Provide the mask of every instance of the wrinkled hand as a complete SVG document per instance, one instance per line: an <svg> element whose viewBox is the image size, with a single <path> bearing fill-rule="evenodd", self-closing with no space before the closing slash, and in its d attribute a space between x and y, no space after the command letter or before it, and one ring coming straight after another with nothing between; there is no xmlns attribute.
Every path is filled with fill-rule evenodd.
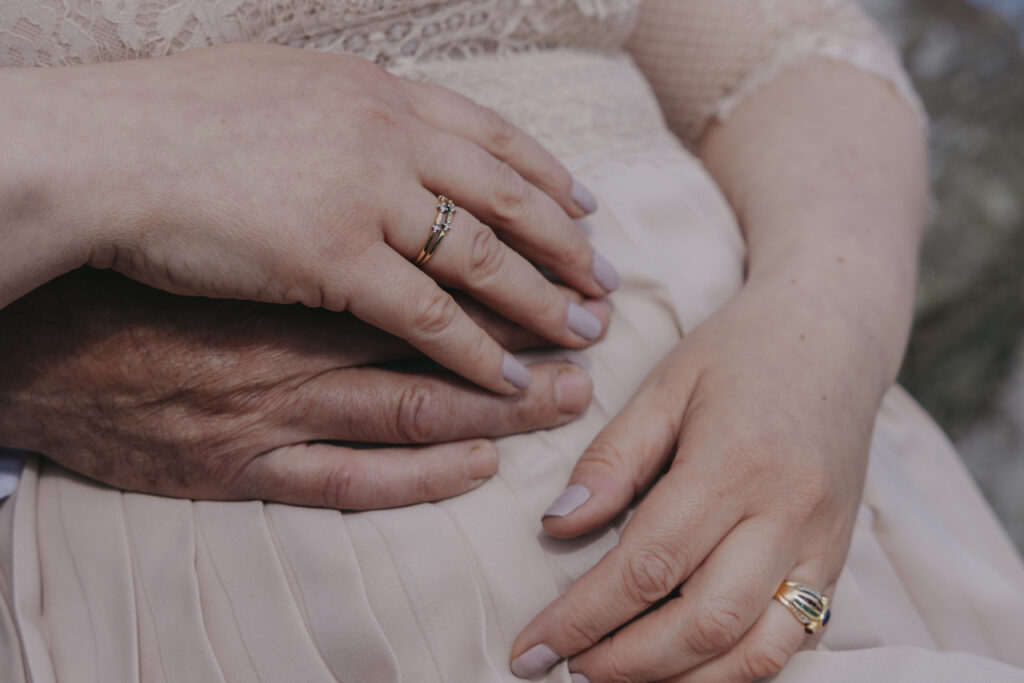
<svg viewBox="0 0 1024 683"><path fill-rule="evenodd" d="M227 45L161 58L8 74L11 88L37 88L11 96L22 107L9 115L38 122L35 159L50 159L55 183L35 194L63 208L51 222L66 226L74 242L88 241L84 263L114 270L173 293L311 306L347 312L408 342L445 367L490 390L509 395L528 383L528 373L460 309L441 285L461 290L505 317L562 346L582 347L600 332L600 324L536 271L530 260L586 296L601 297L617 286L617 277L571 221L596 208L593 200L550 153L499 115L443 87L399 79L365 59L270 45ZM459 208L451 231L422 270L411 263L425 244L438 211L437 194L448 195Z"/></svg>
<svg viewBox="0 0 1024 683"><path fill-rule="evenodd" d="M844 562L863 483L871 429L881 393L864 370L872 361L869 346L850 321L810 307L794 306L787 292L784 287L747 289L685 339L651 374L628 406L596 438L572 473L569 489L543 520L547 532L566 539L598 529L624 510L637 495L644 494L617 547L545 609L519 634L512 651L513 671L524 678L535 675L567 656L575 683L662 681L725 683L758 679L776 672L806 638L800 623L771 596L784 579L802 581L830 595Z"/></svg>
<svg viewBox="0 0 1024 683"><path fill-rule="evenodd" d="M497 396L446 373L409 365L370 368L365 365L417 355L408 345L349 316L304 308L172 296L108 272L85 269L65 275L0 312L0 443L40 451L73 470L118 487L176 496L219 499L258 498L305 505L357 509L395 506L448 497L478 486L497 470L497 449L483 438L561 424L574 418L590 400L590 380L582 370L568 363L535 364L529 390L512 396ZM463 299L468 314L510 349L540 345L540 338ZM608 304L573 298L607 324ZM409 447L366 448L340 442L437 445Z"/></svg>

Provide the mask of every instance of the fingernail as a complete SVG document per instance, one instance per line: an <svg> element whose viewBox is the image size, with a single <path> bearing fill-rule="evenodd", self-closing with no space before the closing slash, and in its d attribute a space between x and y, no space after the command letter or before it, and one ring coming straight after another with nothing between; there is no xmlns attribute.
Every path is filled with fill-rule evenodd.
<svg viewBox="0 0 1024 683"><path fill-rule="evenodd" d="M565 413L576 413L582 410L590 400L590 381L583 371L574 367L559 371L555 385L555 393L556 403L561 411Z"/></svg>
<svg viewBox="0 0 1024 683"><path fill-rule="evenodd" d="M588 214L594 213L598 207L597 200L591 191L579 181L574 179L571 194L573 201Z"/></svg>
<svg viewBox="0 0 1024 683"><path fill-rule="evenodd" d="M571 485L560 495L555 500L544 513L542 517L563 517L568 515L577 509L587 501L591 496L590 490L584 486L580 485Z"/></svg>
<svg viewBox="0 0 1024 683"><path fill-rule="evenodd" d="M569 329L581 337L588 340L594 340L600 335L602 327L600 320L595 316L577 304L569 301L568 308L568 314L567 321Z"/></svg>
<svg viewBox="0 0 1024 683"><path fill-rule="evenodd" d="M571 673L570 678L571 683L590 683L588 678L582 674L578 673Z"/></svg>
<svg viewBox="0 0 1024 683"><path fill-rule="evenodd" d="M511 667L513 674L521 678L533 677L546 671L562 658L544 644L538 644L514 660Z"/></svg>
<svg viewBox="0 0 1024 683"><path fill-rule="evenodd" d="M528 368L519 361L512 355L506 352L503 359L502 370L504 379L521 390L529 385L531 374Z"/></svg>
<svg viewBox="0 0 1024 683"><path fill-rule="evenodd" d="M595 280L605 291L610 292L614 291L619 288L621 281L620 276L610 262L599 253L595 251L593 258L593 276Z"/></svg>
<svg viewBox="0 0 1024 683"><path fill-rule="evenodd" d="M498 457L495 448L488 444L480 444L472 448L466 458L466 467L470 478L474 480L485 479L489 478L495 474L498 468Z"/></svg>

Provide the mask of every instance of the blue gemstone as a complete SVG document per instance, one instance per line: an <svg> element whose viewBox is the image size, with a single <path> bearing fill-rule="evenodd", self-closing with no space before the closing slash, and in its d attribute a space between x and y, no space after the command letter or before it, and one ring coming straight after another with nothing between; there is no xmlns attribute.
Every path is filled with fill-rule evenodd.
<svg viewBox="0 0 1024 683"><path fill-rule="evenodd" d="M831 612L830 609L826 610L822 618L822 622L821 622L823 626L827 625L830 619Z"/></svg>

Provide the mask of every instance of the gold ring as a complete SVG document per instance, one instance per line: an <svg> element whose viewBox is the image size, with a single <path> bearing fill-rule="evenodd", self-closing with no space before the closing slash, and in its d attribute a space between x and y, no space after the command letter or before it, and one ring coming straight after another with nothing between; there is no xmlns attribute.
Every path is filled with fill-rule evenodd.
<svg viewBox="0 0 1024 683"><path fill-rule="evenodd" d="M774 598L787 608L804 627L805 633L812 634L827 625L831 615L829 598L817 590L805 584L786 580L782 583L774 594Z"/></svg>
<svg viewBox="0 0 1024 683"><path fill-rule="evenodd" d="M453 202L441 194L438 198L438 213L425 244L414 261L414 265L423 267L430 259L447 233L452 227L452 223L456 210Z"/></svg>

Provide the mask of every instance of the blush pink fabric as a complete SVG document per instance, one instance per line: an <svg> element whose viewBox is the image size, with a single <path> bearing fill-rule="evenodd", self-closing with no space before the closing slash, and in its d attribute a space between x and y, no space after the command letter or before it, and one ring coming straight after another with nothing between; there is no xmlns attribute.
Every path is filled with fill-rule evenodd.
<svg viewBox="0 0 1024 683"><path fill-rule="evenodd" d="M121 492L83 479L43 460L30 459L15 495L0 504L0 678L4 683L217 682L512 683L507 657L514 637L530 618L615 545L625 520L585 539L559 542L544 535L539 524L543 511L562 490L576 458L601 427L623 406L648 371L685 334L731 298L743 281L744 244L730 208L702 167L668 130L650 86L623 50L632 0L558 0L535 2L342 2L322 10L324 21L351 22L347 32L319 33L308 25L266 24L295 29L286 41L314 48L369 50L405 19L419 34L395 33L396 56L431 24L430 12L446 12L436 23L457 33L481 7L520 26L533 12L532 30L558 30L560 48L467 51L471 59L453 59L450 44L436 60L418 41L395 70L412 77L443 83L501 111L553 149L597 196L600 210L582 226L623 276L608 336L588 352L563 354L586 366L595 378L595 400L580 421L555 429L500 439L500 473L483 487L456 499L392 510L351 513L250 502L197 502ZM789 683L845 681L1024 681L1024 566L944 436L905 392L893 387L878 413L867 484L848 562L834 595L834 616L817 651L797 654L777 679ZM113 54L117 45L156 55L166 33L168 52L218 40L243 24L229 18L252 2L211 2L192 19L177 16L194 3L107 3L91 24L66 11L42 33L25 24L0 23L0 40L15 34L17 45L53 39L53 47L2 53L49 56L62 45L75 45L81 30ZM0 0L0 21L29 5ZM569 683L564 663L543 680ZM398 20L385 29L365 28L385 15ZM446 23L462 8L464 24ZM510 42L523 35L505 27Z"/></svg>

